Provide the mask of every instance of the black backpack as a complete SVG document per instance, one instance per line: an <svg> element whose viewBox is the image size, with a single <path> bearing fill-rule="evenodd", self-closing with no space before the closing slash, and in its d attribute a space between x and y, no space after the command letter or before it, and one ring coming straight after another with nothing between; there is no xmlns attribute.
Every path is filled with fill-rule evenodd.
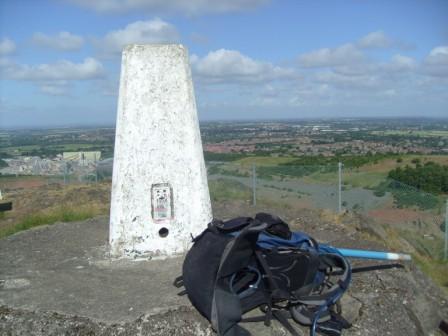
<svg viewBox="0 0 448 336"><path fill-rule="evenodd" d="M304 233L291 232L287 224L278 217L264 213L258 213L255 218L241 217L224 222L217 220L212 221L202 233L193 239L194 244L185 257L182 275L175 280L174 285L179 288L183 285L186 289L179 295L186 294L197 310L210 321L214 330L221 336L241 336L250 335L248 331L237 324L241 322L264 321L267 326L274 317L293 335L298 336L297 330L290 324L289 318L300 324L310 326L310 335L320 332L325 335L335 336L340 335L342 329L350 327L349 323L341 317L338 301L346 290L351 280L351 268L346 260L336 249L326 245L318 245L314 239ZM242 315L258 307L264 313L260 316L243 319Z"/></svg>

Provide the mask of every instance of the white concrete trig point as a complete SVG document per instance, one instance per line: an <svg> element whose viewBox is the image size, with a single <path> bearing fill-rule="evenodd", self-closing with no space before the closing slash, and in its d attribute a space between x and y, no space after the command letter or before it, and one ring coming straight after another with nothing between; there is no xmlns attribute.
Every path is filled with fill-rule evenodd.
<svg viewBox="0 0 448 336"><path fill-rule="evenodd" d="M113 173L109 239L112 256L133 256L141 254L155 256L169 256L186 251L191 243L191 235L198 235L212 218L210 200L203 155L187 49L181 45L130 45L123 50L118 105Z"/></svg>

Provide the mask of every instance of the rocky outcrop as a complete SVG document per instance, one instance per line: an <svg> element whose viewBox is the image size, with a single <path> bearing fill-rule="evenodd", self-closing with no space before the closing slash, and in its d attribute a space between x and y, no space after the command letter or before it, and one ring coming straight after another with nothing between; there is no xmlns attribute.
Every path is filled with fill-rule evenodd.
<svg viewBox="0 0 448 336"><path fill-rule="evenodd" d="M175 336L193 335L202 336L208 336L214 334L206 321L197 316L196 312L185 307L152 316L144 315L131 322L110 324L84 317L63 315L59 313L30 311L0 307L0 325L1 335L16 335L25 336L29 335L40 336L58 336L62 335L71 336L162 336L170 335Z"/></svg>
<svg viewBox="0 0 448 336"><path fill-rule="evenodd" d="M0 240L0 335L102 335L214 335L209 324L191 305L187 298L176 296L178 290L172 286L172 281L181 271L182 258L159 260L114 260L109 258L106 247L108 222L107 217L101 217L83 222L62 223L26 231ZM445 293L438 287L413 264L398 265L354 260L352 264L354 268L376 265L386 265L383 269L353 274L352 285L342 301L343 315L353 324L350 329L344 330L343 335L439 335L438 328L441 319L448 317L448 301ZM335 246L372 249L384 249L380 239L368 240L353 215L341 220L336 220L330 216L304 211L296 211L289 209L282 216L290 222L294 229L306 231L321 241L329 242ZM243 325L255 335L289 335L280 325L274 322L270 328L261 323L247 323ZM276 209L237 208L233 209L247 215L253 215L256 211ZM302 327L303 335L307 335L307 329Z"/></svg>

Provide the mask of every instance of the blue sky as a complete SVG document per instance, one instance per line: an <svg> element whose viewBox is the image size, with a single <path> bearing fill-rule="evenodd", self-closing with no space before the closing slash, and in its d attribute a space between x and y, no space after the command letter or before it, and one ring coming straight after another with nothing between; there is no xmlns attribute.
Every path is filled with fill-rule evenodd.
<svg viewBox="0 0 448 336"><path fill-rule="evenodd" d="M120 53L124 45L132 43L184 43L189 50L200 120L232 119L336 117L408 117L413 116L448 117L448 0L399 1L361 0L309 0L238 0L218 1L196 0L20 0L12 1L2 0L0 4L0 127L39 127L63 125L110 125L115 123L120 65Z"/></svg>

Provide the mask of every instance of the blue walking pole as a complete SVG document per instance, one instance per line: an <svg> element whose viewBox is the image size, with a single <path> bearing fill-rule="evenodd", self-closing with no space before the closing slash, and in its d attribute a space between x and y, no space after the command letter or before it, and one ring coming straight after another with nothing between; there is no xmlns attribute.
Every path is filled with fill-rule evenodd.
<svg viewBox="0 0 448 336"><path fill-rule="evenodd" d="M384 260L399 260L408 261L412 260L412 256L408 254L388 252L378 251L373 251L353 249L336 248L343 256L353 258L371 259Z"/></svg>

